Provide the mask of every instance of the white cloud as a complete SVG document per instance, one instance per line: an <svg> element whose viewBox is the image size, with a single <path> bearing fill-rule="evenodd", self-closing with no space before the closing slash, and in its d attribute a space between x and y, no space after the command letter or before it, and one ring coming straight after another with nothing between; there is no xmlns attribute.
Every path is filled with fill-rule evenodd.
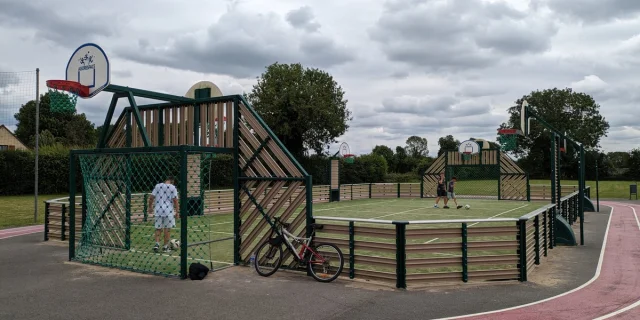
<svg viewBox="0 0 640 320"><path fill-rule="evenodd" d="M610 133L600 142L605 151L628 150L638 146L640 112L636 111L640 93L640 37L639 2L626 0L454 0L327 1L320 3L312 0L267 2L254 0L198 2L196 7L173 1L133 1L118 0L87 3L79 0L58 0L36 1L0 0L0 36L3 40L1 71L41 70L41 93L46 80L63 78L67 60L74 48L85 42L97 42L107 53L111 61L113 83L181 95L194 83L201 80L214 81L226 95L248 92L267 65L277 61L283 63L297 62L329 71L345 91L354 119L348 132L338 140L349 142L354 153L369 152L374 145L403 146L410 135L427 137L432 155L437 153L437 138L450 134L461 140L471 137L495 140L495 128L507 118L506 110L517 99L534 90L568 86L592 95L601 106L601 112L611 124ZM77 108L98 125L102 124L110 98L110 94L101 94L93 99L79 101ZM0 122L11 121L13 110L0 112Z"/></svg>

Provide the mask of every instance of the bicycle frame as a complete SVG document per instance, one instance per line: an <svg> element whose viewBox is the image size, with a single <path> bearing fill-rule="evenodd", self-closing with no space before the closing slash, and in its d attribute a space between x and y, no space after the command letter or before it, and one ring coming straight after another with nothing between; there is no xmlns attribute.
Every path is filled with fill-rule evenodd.
<svg viewBox="0 0 640 320"><path fill-rule="evenodd" d="M313 263L320 264L324 263L325 259L320 255L319 255L309 246L313 238L313 234L310 238L298 237L292 234L283 226L281 226L282 236L286 245L290 251L294 254L295 259L298 261L304 261L304 255L307 250L320 261L313 261L310 259L309 263ZM291 240L301 242L301 247L298 253Z"/></svg>

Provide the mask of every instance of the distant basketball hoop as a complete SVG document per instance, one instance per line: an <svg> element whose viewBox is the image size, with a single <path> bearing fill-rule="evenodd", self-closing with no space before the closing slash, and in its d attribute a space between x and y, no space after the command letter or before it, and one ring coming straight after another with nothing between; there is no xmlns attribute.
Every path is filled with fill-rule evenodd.
<svg viewBox="0 0 640 320"><path fill-rule="evenodd" d="M516 149L517 145L517 136L522 135L522 131L517 129L498 129L498 142L500 143L502 151L512 151Z"/></svg>
<svg viewBox="0 0 640 320"><path fill-rule="evenodd" d="M467 161L471 159L473 155L479 153L480 148L479 144L475 141L471 140L466 140L459 144L458 151L464 161Z"/></svg>

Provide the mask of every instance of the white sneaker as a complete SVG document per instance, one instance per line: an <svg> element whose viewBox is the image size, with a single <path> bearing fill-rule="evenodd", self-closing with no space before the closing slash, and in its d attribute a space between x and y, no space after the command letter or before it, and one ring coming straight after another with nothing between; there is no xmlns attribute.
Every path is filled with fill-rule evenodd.
<svg viewBox="0 0 640 320"><path fill-rule="evenodd" d="M438 205L437 204L432 207L437 208L438 208Z"/></svg>
<svg viewBox="0 0 640 320"><path fill-rule="evenodd" d="M167 252L167 253L171 252L171 248L170 250L169 246L165 245L163 248L163 252Z"/></svg>

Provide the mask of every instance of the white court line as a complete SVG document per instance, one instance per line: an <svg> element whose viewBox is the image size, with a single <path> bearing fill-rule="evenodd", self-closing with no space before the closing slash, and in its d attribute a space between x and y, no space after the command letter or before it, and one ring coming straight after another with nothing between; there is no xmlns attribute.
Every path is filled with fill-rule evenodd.
<svg viewBox="0 0 640 320"><path fill-rule="evenodd" d="M400 212L389 214L377 217L369 218L370 219L377 219L394 215L402 214L403 213L407 213L413 211L426 209L431 207L432 206L428 206L426 207L422 207L408 210Z"/></svg>
<svg viewBox="0 0 640 320"><path fill-rule="evenodd" d="M605 315L595 319L593 320L600 320L607 319L614 316L634 308L640 306L640 300L638 300L638 301L622 309L620 309L616 311ZM631 208L634 214L639 229L640 231L640 221L634 207L628 206L627 207Z"/></svg>
<svg viewBox="0 0 640 320"><path fill-rule="evenodd" d="M598 320L607 319L614 316L629 310L634 308L640 306L640 300L636 302L635 303L624 308L600 317L599 318L595 318L594 320Z"/></svg>
<svg viewBox="0 0 640 320"><path fill-rule="evenodd" d="M491 219L497 217L506 213L508 213L518 209L523 208L529 205L530 204L527 204L520 207L512 209L509 210L493 216L488 218L489 219ZM428 241L423 244L427 244L430 243L439 239L440 238L435 238L433 239ZM470 227L476 225L481 222L477 222L467 226Z"/></svg>
<svg viewBox="0 0 640 320"><path fill-rule="evenodd" d="M526 304L508 308L502 309L486 312L443 318L435 319L438 320L442 320L459 319L478 316L496 313L513 310L529 306L538 304L561 297L572 293L582 289L587 286L594 282L599 277L601 270L605 251L606 247L608 234L610 229L610 225L614 210L613 206L608 206L611 207L611 211L609 219L607 225L603 243L598 263L595 275L588 281L582 285L574 289L549 298Z"/></svg>
<svg viewBox="0 0 640 320"><path fill-rule="evenodd" d="M389 203L397 201L398 200L392 200L390 201L379 201L377 202L364 204L347 206L339 206L339 207L323 209L313 210L313 212L324 211L335 210L344 208L357 207L365 206L370 205L375 205L381 203Z"/></svg>

